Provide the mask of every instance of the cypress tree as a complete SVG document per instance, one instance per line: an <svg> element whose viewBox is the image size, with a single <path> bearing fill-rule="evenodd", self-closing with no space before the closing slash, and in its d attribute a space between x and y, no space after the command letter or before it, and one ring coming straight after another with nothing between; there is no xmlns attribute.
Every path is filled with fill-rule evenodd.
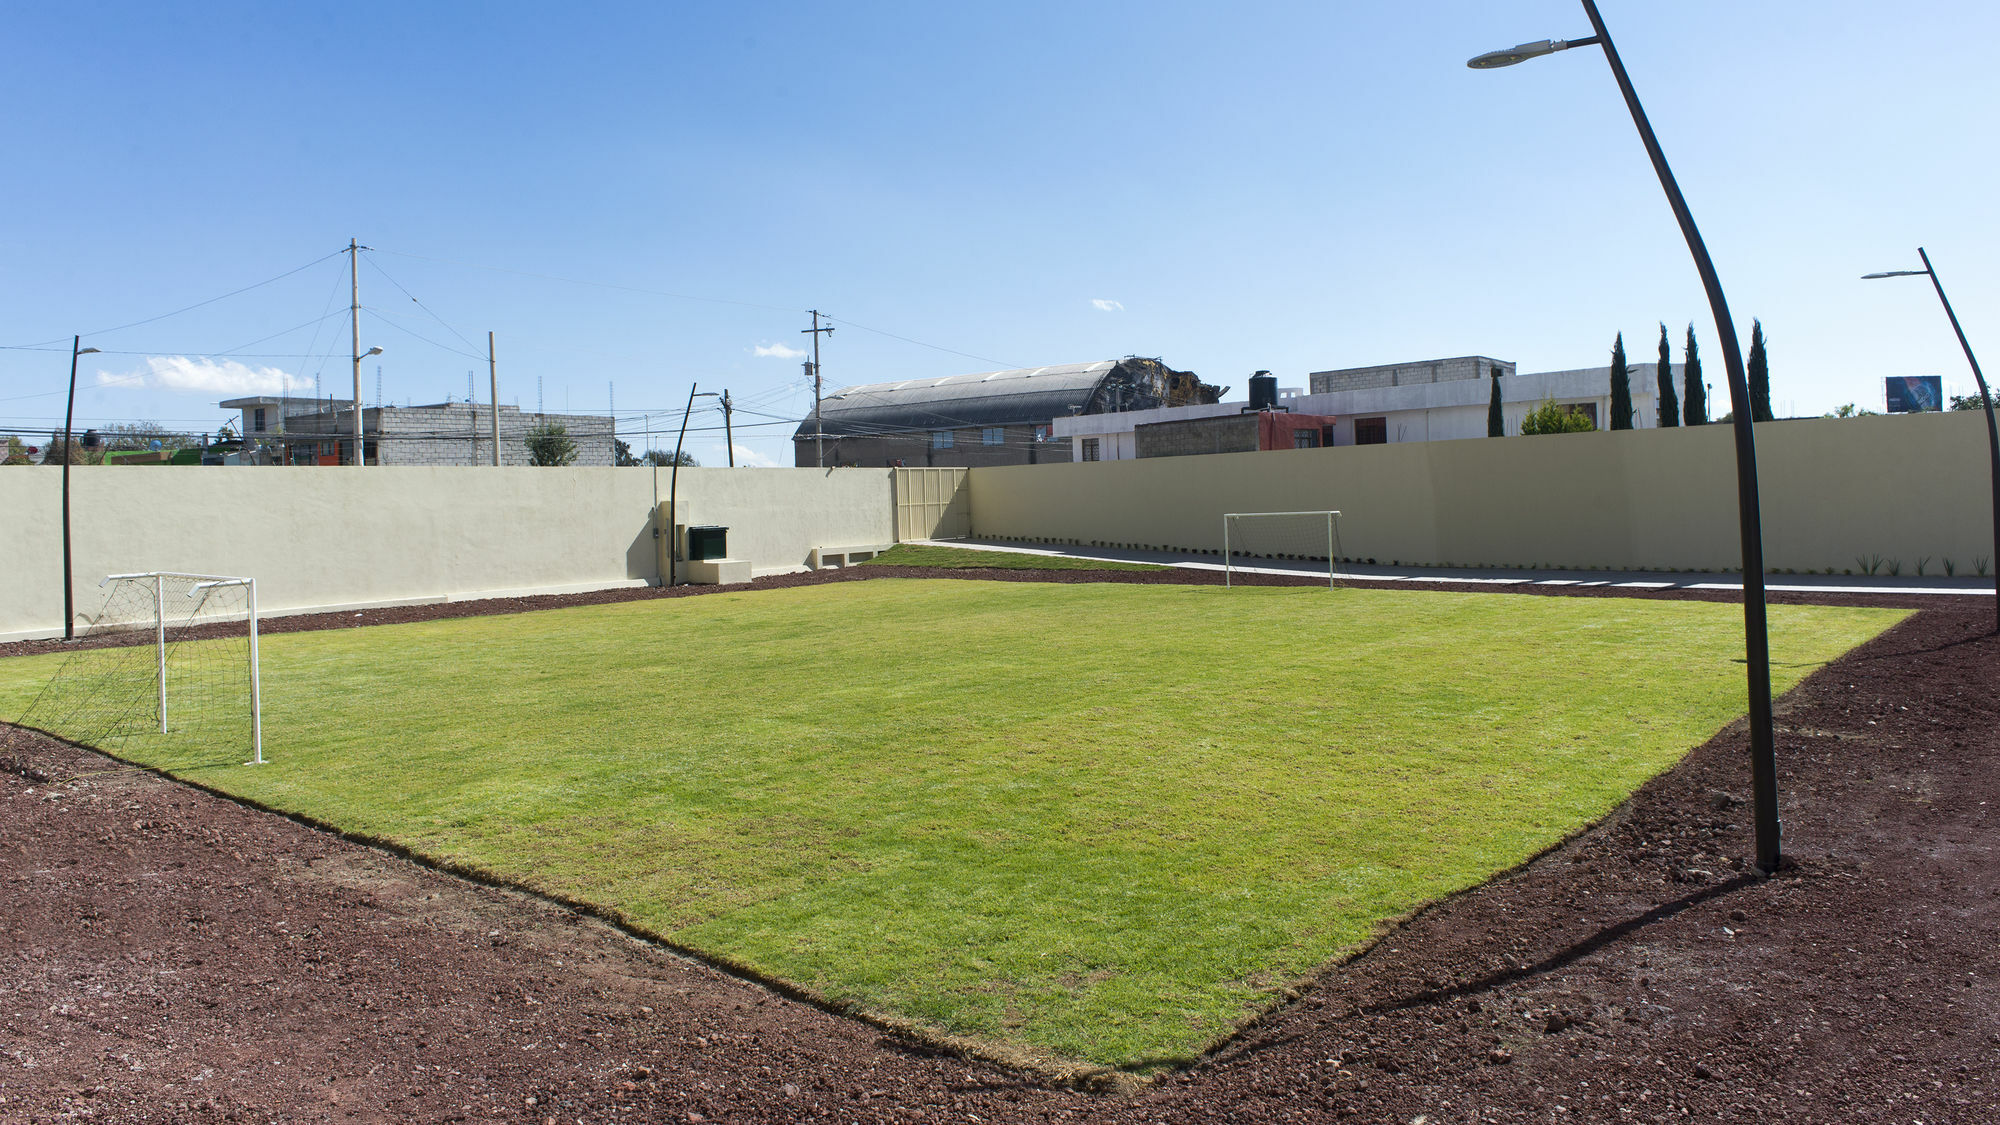
<svg viewBox="0 0 2000 1125"><path fill-rule="evenodd" d="M1499 371L1496 367L1491 374L1491 388L1487 424L1489 437L1504 436L1504 428L1501 390L1498 385Z"/></svg>
<svg viewBox="0 0 2000 1125"><path fill-rule="evenodd" d="M1687 330L1684 348L1684 397L1683 414L1685 422L1689 427L1708 424L1707 402L1696 338L1691 322Z"/></svg>
<svg viewBox="0 0 2000 1125"><path fill-rule="evenodd" d="M1632 428L1633 412L1629 378L1621 331L1617 336L1611 356L1610 389L1610 416L1608 428L1612 430L1628 430Z"/></svg>
<svg viewBox="0 0 2000 1125"><path fill-rule="evenodd" d="M1770 421L1773 417L1770 398L1770 387L1765 340L1761 328L1761 322L1753 319L1753 330L1747 365L1747 374L1751 400L1752 420L1756 422Z"/></svg>
<svg viewBox="0 0 2000 1125"><path fill-rule="evenodd" d="M1670 347L1666 328L1662 322L1660 326L1660 336L1656 377L1658 401L1658 425L1662 428L1677 427L1680 422L1680 410L1671 372Z"/></svg>

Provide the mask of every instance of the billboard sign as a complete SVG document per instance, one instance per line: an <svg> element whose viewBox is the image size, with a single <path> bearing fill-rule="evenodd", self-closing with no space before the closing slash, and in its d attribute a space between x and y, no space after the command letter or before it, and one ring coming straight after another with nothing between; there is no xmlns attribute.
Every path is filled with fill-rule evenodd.
<svg viewBox="0 0 2000 1125"><path fill-rule="evenodd" d="M1885 377L1885 392L1887 413L1899 413L1938 411L1942 409L1943 401L1940 376Z"/></svg>

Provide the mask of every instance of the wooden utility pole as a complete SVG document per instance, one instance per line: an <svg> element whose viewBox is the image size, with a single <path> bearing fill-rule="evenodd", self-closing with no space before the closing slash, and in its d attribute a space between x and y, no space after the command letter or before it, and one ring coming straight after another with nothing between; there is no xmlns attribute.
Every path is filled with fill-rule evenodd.
<svg viewBox="0 0 2000 1125"><path fill-rule="evenodd" d="M814 387L815 404L814 409L816 466L824 467L823 430L821 419L821 404L823 384L820 360L820 334L830 334L835 330L833 326L820 327L820 315L816 309L809 310L813 318L813 328L801 332L813 334L813 359L811 363Z"/></svg>
<svg viewBox="0 0 2000 1125"><path fill-rule="evenodd" d="M725 415L725 423L726 445L728 452L728 467L734 467L732 414L733 406L729 391L725 388L720 401Z"/></svg>
<svg viewBox="0 0 2000 1125"><path fill-rule="evenodd" d="M358 283L358 241L351 238L349 248L351 271L351 329L353 372L353 441L354 463L356 467L362 467L365 461L361 395L360 358L358 323L359 308Z"/></svg>
<svg viewBox="0 0 2000 1125"><path fill-rule="evenodd" d="M492 402L491 428L492 444L492 466L497 467L502 464L500 441L499 413L500 407L497 396L497 365L495 357L494 332L489 331L489 377Z"/></svg>

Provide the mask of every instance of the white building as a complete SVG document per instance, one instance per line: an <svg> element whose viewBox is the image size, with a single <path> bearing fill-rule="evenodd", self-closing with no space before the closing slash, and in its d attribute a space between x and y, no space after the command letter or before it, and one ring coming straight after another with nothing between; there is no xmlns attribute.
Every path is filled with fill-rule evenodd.
<svg viewBox="0 0 2000 1125"><path fill-rule="evenodd" d="M1610 413L1610 367L1519 374L1513 364L1478 355L1403 364L1310 373L1310 391L1281 387L1278 403L1292 412L1335 416L1334 445L1349 445L1488 437L1488 416L1493 374L1498 372L1505 432L1518 435L1523 418L1546 402L1586 415L1600 428L1608 428ZM1074 460L1086 460L1084 439L1093 439L1096 459L1115 460L1135 458L1134 432L1137 425L1237 413L1249 407L1247 401L1057 418L1053 424L1053 438L1071 442ZM1634 428L1657 427L1656 363L1628 365ZM1681 389L1682 366L1671 365L1677 396Z"/></svg>

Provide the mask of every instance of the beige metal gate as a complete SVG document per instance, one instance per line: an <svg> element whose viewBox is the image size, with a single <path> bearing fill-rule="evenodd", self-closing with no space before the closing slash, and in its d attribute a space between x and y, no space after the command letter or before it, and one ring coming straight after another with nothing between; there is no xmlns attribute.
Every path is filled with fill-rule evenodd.
<svg viewBox="0 0 2000 1125"><path fill-rule="evenodd" d="M969 470L964 467L944 468L898 468L893 471L897 521L897 540L968 538L971 534Z"/></svg>

